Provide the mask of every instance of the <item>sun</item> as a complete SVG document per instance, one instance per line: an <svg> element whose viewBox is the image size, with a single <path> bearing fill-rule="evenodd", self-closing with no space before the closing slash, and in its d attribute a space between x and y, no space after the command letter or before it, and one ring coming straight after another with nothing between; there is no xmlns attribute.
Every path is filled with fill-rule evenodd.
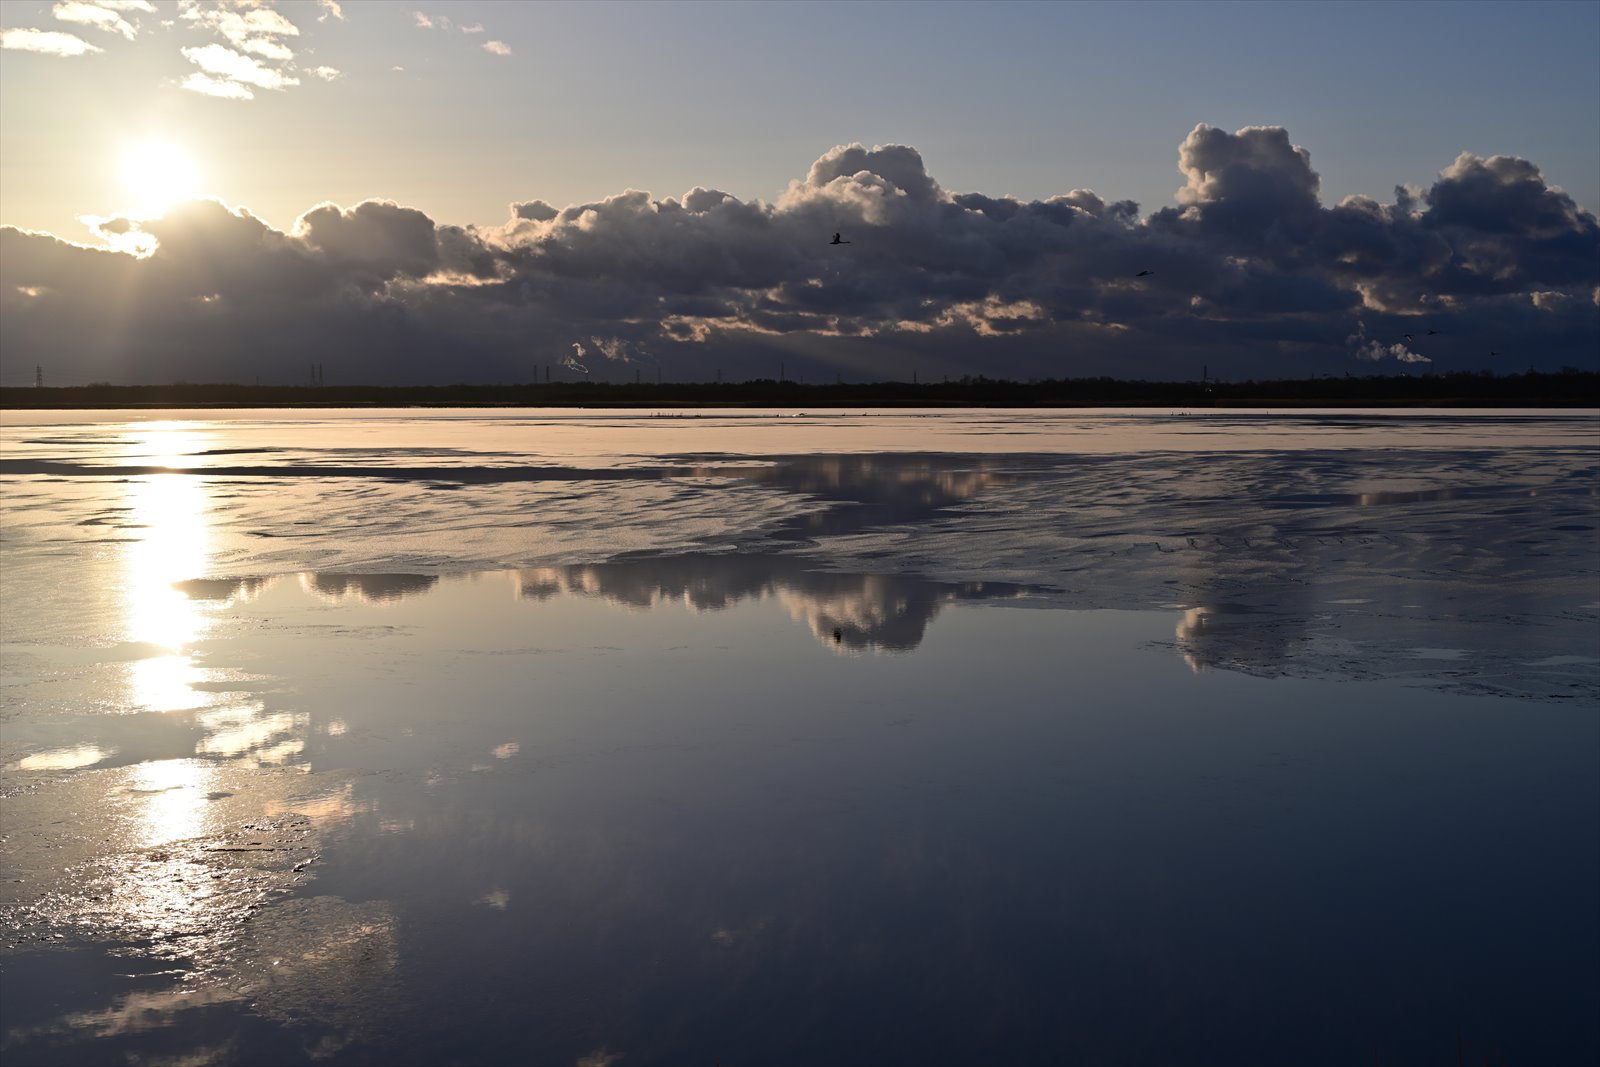
<svg viewBox="0 0 1600 1067"><path fill-rule="evenodd" d="M121 165L121 177L124 191L133 199L129 209L133 215L144 217L160 216L175 203L196 197L199 186L199 171L193 159L182 147L169 142L153 141L136 145L123 154Z"/></svg>

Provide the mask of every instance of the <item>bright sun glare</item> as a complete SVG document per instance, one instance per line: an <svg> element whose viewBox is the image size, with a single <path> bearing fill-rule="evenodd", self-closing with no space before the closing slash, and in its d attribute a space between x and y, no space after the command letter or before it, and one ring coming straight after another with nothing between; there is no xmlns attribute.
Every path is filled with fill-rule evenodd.
<svg viewBox="0 0 1600 1067"><path fill-rule="evenodd" d="M197 168L191 156L182 148L168 142L149 142L132 147L122 158L121 173L124 190L134 199L129 209L133 214L148 217L161 215L174 203L197 196L199 177Z"/></svg>

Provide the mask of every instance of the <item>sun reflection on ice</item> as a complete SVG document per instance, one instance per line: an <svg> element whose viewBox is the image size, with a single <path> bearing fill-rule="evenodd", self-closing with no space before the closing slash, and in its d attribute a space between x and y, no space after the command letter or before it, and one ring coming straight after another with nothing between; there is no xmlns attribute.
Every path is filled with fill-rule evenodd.
<svg viewBox="0 0 1600 1067"><path fill-rule="evenodd" d="M145 762L135 767L129 791L141 799L138 812L140 845L149 847L197 837L206 829L204 816L207 803L207 790L214 772L208 764L198 760L175 759Z"/></svg>
<svg viewBox="0 0 1600 1067"><path fill-rule="evenodd" d="M202 679L202 673L193 663L188 655L179 653L136 661L128 665L128 679L130 691L130 704L136 708L160 711L183 711L198 708L206 701L204 695L193 686Z"/></svg>
<svg viewBox="0 0 1600 1067"><path fill-rule="evenodd" d="M135 528L142 530L142 537L128 548L124 593L125 639L166 648L171 654L138 661L129 670L130 705L158 711L188 710L203 705L206 697L194 687L201 677L186 649L206 631L209 620L199 605L172 584L204 573L209 561L208 501L204 482L195 476L177 473L152 475L130 482L127 495ZM146 454L154 465L177 466L200 445L197 433L179 426L158 423L141 429L129 442Z"/></svg>

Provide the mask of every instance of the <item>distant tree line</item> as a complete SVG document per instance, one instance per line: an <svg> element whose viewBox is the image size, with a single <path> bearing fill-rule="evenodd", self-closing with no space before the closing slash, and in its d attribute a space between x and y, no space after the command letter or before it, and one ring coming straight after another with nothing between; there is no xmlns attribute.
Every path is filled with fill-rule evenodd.
<svg viewBox="0 0 1600 1067"><path fill-rule="evenodd" d="M461 384L431 386L174 384L0 387L0 409L225 407L544 406L655 408L712 407L852 408L857 407L1064 407L1115 406L1181 409L1262 406L1521 406L1600 407L1600 373L1568 367L1559 372L1495 375L1491 372L1266 380L1157 382L1106 377L1015 381L978 376L928 383L885 382L813 384L765 379L720 383L660 383L548 382L505 385Z"/></svg>

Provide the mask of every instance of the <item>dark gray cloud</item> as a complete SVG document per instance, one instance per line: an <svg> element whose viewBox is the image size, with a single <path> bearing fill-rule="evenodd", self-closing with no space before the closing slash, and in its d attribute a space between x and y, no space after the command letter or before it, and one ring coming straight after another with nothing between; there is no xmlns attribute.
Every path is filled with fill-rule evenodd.
<svg viewBox="0 0 1600 1067"><path fill-rule="evenodd" d="M155 220L96 220L109 252L11 228L0 229L0 340L11 379L45 362L53 381L300 380L307 361L324 363L328 381L525 381L543 365L631 379L629 364L648 363L669 378L772 376L782 360L792 376L878 378L942 375L1194 377L1203 363L1224 376L1295 376L1401 367L1444 370L1596 364L1600 343L1600 225L1526 159L1460 155L1428 189L1396 187L1391 203L1358 196L1324 208L1310 154L1276 126L1227 132L1201 124L1180 145L1176 203L1142 217L1137 204L1078 189L1038 201L943 189L910 146L837 146L773 202L745 201L711 187L664 199L636 190L562 208L534 199L513 203L502 226L455 228L392 201L316 205L283 233L244 210L202 200Z"/></svg>

